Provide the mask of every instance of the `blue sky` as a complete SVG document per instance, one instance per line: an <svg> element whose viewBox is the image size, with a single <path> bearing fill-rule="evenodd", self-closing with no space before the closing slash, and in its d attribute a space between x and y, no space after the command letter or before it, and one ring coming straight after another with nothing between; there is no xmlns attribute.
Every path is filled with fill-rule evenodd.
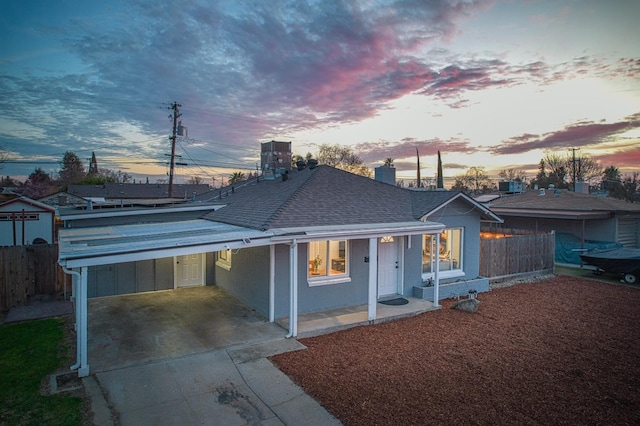
<svg viewBox="0 0 640 426"><path fill-rule="evenodd" d="M441 150L446 176L451 177L471 166L483 166L492 175L505 168L525 169L532 178L545 152L567 153L574 147L606 166L614 165L626 173L640 170L640 29L636 21L640 13L640 2L634 0L592 1L571 0L293 1L209 1L157 2L144 0L122 1L25 1L0 2L0 21L4 30L0 51L0 143L12 156L0 173L23 178L39 166L54 174L65 151L71 150L87 161L95 151L100 166L151 180L166 179L171 127L169 104L178 101L189 137L180 138L177 151L186 165L177 170L179 181L196 175L218 184L233 171L253 171L259 161L259 143L273 139L292 142L294 154L314 153L322 143L349 145L372 168L393 157L399 178L415 178L415 149L420 151L423 176L435 175L437 150Z"/></svg>

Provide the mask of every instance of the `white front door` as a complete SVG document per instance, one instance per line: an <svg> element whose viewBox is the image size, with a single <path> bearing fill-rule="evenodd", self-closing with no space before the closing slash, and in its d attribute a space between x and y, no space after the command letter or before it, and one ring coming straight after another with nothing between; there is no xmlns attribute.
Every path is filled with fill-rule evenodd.
<svg viewBox="0 0 640 426"><path fill-rule="evenodd" d="M189 255L185 255L176 257L176 287L179 288L185 287L200 286L204 285L203 275L204 277L203 258L203 254L193 254Z"/></svg>
<svg viewBox="0 0 640 426"><path fill-rule="evenodd" d="M400 269L399 259L398 241L399 237L384 237L379 239L378 248L378 297L394 294L398 294L398 277Z"/></svg>

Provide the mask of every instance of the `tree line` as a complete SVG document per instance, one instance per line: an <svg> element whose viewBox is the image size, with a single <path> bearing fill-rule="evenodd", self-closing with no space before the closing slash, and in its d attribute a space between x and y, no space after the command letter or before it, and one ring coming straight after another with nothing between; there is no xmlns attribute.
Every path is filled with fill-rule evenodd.
<svg viewBox="0 0 640 426"><path fill-rule="evenodd" d="M547 188L551 186L558 189L575 189L576 182L588 182L590 187L603 192L612 197L630 201L640 202L640 172L623 175L617 167L609 166L605 168L587 155L574 156L574 154L560 155L555 152L548 152L539 162L537 175L529 180L525 172L514 168L501 170L499 174L500 180L521 182L528 188ZM54 178L38 166L22 185L8 177L2 179L2 186L19 186L23 194L31 198L40 198L56 191L64 190L68 184L84 184L127 183L132 181L132 177L126 173L102 168L86 171L82 162L74 152L67 151L62 159L60 170ZM307 162L313 158L320 163L368 177L372 176L371 170L351 148L337 144L322 144L316 154L294 155L291 160ZM496 185L482 166L471 166L462 174L456 176L452 189L462 191L469 194L479 194L497 190ZM236 171L227 176L227 184L231 185L258 177L258 172L246 174L241 171ZM191 184L204 184L204 179L198 176L192 176L187 182ZM0 165L9 158L6 150L0 149ZM386 158L383 164L388 167L393 167L393 158ZM221 185L225 186L223 176ZM162 179L156 183L165 183Z"/></svg>
<svg viewBox="0 0 640 426"><path fill-rule="evenodd" d="M33 199L37 199L65 189L71 184L78 184L97 185L107 183L127 183L132 181L132 177L127 173L103 168L87 171L81 159L74 152L66 151L60 163L61 167L59 171L53 174L50 174L40 167L36 167L23 183L17 182L10 177L2 178L2 186L7 187L18 187L23 195ZM4 150L4 157L0 154L0 159L8 160L8 156Z"/></svg>
<svg viewBox="0 0 640 426"><path fill-rule="evenodd" d="M629 201L640 202L640 172L623 175L617 167L611 166L604 168L596 161L586 155L575 156L571 153L563 156L553 152L549 152L539 161L537 175L529 181L524 171L517 169L506 169L499 172L500 181L509 181L522 182L524 186L530 189L555 187L553 188L575 190L577 182L587 182L590 187L603 192L612 197ZM490 192L497 190L495 183L488 175L483 167L474 166L467 169L465 173L455 177L455 182L451 190L459 190L469 194L478 194Z"/></svg>

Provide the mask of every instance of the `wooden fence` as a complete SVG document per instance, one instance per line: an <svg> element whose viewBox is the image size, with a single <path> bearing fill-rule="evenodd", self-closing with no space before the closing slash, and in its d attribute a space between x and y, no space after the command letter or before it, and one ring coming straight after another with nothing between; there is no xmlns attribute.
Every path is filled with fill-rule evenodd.
<svg viewBox="0 0 640 426"><path fill-rule="evenodd" d="M480 249L480 275L496 281L518 276L536 273L551 273L554 267L555 247L555 235L551 233L532 233L528 231L509 229L492 229L482 231Z"/></svg>
<svg viewBox="0 0 640 426"><path fill-rule="evenodd" d="M41 245L17 246L6 246L0 247L0 309L6 311L15 306L28 304L31 297L41 295L50 295L59 294L64 291L65 279L69 290L71 281L57 263L58 249L57 244L43 244Z"/></svg>

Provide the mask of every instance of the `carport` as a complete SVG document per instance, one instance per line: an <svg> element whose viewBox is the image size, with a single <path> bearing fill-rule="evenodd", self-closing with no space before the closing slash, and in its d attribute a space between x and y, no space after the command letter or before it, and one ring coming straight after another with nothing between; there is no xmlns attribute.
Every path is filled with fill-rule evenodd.
<svg viewBox="0 0 640 426"><path fill-rule="evenodd" d="M229 295L221 288L214 286L204 286L154 292L97 298L88 300L88 350L91 360L91 369L94 373L215 350L254 344L281 339L285 336L285 330Z"/></svg>
<svg viewBox="0 0 640 426"><path fill-rule="evenodd" d="M217 290L213 287L160 291L150 293L88 300L87 293L88 267L106 265L244 248L251 246L269 245L272 233L204 220L190 220L160 224L118 225L92 228L62 229L59 234L59 263L65 271L73 276L73 296L77 337L77 362L71 367L81 377L89 376L89 331L91 331L92 355L105 352L103 363L107 366L119 357L144 360L161 359L174 353L198 353L206 342L218 339L222 342L243 341L242 335L236 334L242 327L232 320L244 317L224 315L230 309L236 309L247 314L243 325L247 325L250 311L228 295L224 298L219 291L218 296L190 297L190 290L203 292L200 296ZM269 324L272 330L282 337L285 330L274 324ZM152 346L158 350L158 354L142 353ZM213 333L214 328L217 319L218 329Z"/></svg>

